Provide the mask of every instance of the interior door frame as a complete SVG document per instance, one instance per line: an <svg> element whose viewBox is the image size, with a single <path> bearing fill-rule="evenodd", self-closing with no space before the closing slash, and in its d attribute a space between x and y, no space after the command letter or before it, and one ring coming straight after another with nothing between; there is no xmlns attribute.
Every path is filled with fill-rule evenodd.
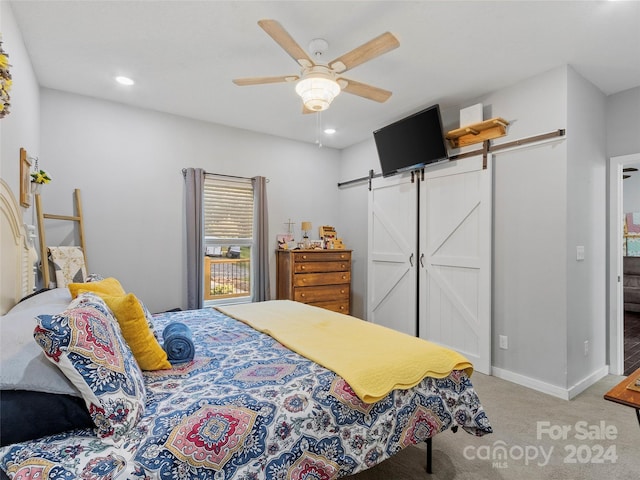
<svg viewBox="0 0 640 480"><path fill-rule="evenodd" d="M624 374L624 313L622 279L623 275L622 261L623 257L622 247L623 241L623 167L640 162L640 153L611 157L609 161L609 266L608 290L609 294L608 341L608 350L609 373L619 375Z"/></svg>

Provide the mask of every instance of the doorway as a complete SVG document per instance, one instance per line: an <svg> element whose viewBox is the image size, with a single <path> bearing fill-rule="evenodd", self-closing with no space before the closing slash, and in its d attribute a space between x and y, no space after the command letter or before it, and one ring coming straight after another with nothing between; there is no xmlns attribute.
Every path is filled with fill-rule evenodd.
<svg viewBox="0 0 640 480"><path fill-rule="evenodd" d="M610 373L623 376L625 369L625 318L623 288L623 218L625 210L623 191L623 170L634 165L640 169L640 153L627 155L610 158L609 169L609 278L608 282L609 288L609 324L608 333Z"/></svg>

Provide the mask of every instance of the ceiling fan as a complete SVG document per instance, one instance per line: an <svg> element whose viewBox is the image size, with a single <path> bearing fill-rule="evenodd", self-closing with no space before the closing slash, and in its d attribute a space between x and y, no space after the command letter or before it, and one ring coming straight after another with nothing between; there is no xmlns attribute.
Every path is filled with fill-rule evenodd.
<svg viewBox="0 0 640 480"><path fill-rule="evenodd" d="M632 175L625 175L624 173L629 173L638 171L638 168L633 167L629 167L627 168L623 168L623 175L623 179L626 179L630 177Z"/></svg>
<svg viewBox="0 0 640 480"><path fill-rule="evenodd" d="M296 82L296 92L303 98L303 113L314 113L327 109L334 97L342 91L379 102L385 102L393 92L342 77L343 73L400 46L399 42L393 34L386 32L326 64L314 62L311 58L296 42L282 26L275 20L266 19L258 21L258 25L280 45L301 67L300 74L271 77L255 77L234 79L233 83L240 86L287 82ZM326 41L317 39L311 42L316 56L320 56L326 47Z"/></svg>

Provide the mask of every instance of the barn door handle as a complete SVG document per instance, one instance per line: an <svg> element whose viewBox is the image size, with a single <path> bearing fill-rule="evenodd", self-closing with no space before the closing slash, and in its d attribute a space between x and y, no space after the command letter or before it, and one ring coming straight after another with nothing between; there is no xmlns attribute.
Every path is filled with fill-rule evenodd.
<svg viewBox="0 0 640 480"><path fill-rule="evenodd" d="M413 259L414 255L412 252L409 259L410 265L411 267L415 266L413 264Z"/></svg>
<svg viewBox="0 0 640 480"><path fill-rule="evenodd" d="M420 262L421 267L424 268L424 262L423 264L424 256L425 256L424 253L422 253L419 260Z"/></svg>

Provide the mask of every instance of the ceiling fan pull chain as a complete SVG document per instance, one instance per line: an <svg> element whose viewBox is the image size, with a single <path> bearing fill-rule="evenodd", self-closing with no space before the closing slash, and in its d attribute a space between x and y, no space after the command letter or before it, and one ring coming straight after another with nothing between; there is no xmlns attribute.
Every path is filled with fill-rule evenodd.
<svg viewBox="0 0 640 480"><path fill-rule="evenodd" d="M317 112L316 113L316 142L315 142L318 146L318 148L322 148L322 144L320 140L321 124L321 111Z"/></svg>

